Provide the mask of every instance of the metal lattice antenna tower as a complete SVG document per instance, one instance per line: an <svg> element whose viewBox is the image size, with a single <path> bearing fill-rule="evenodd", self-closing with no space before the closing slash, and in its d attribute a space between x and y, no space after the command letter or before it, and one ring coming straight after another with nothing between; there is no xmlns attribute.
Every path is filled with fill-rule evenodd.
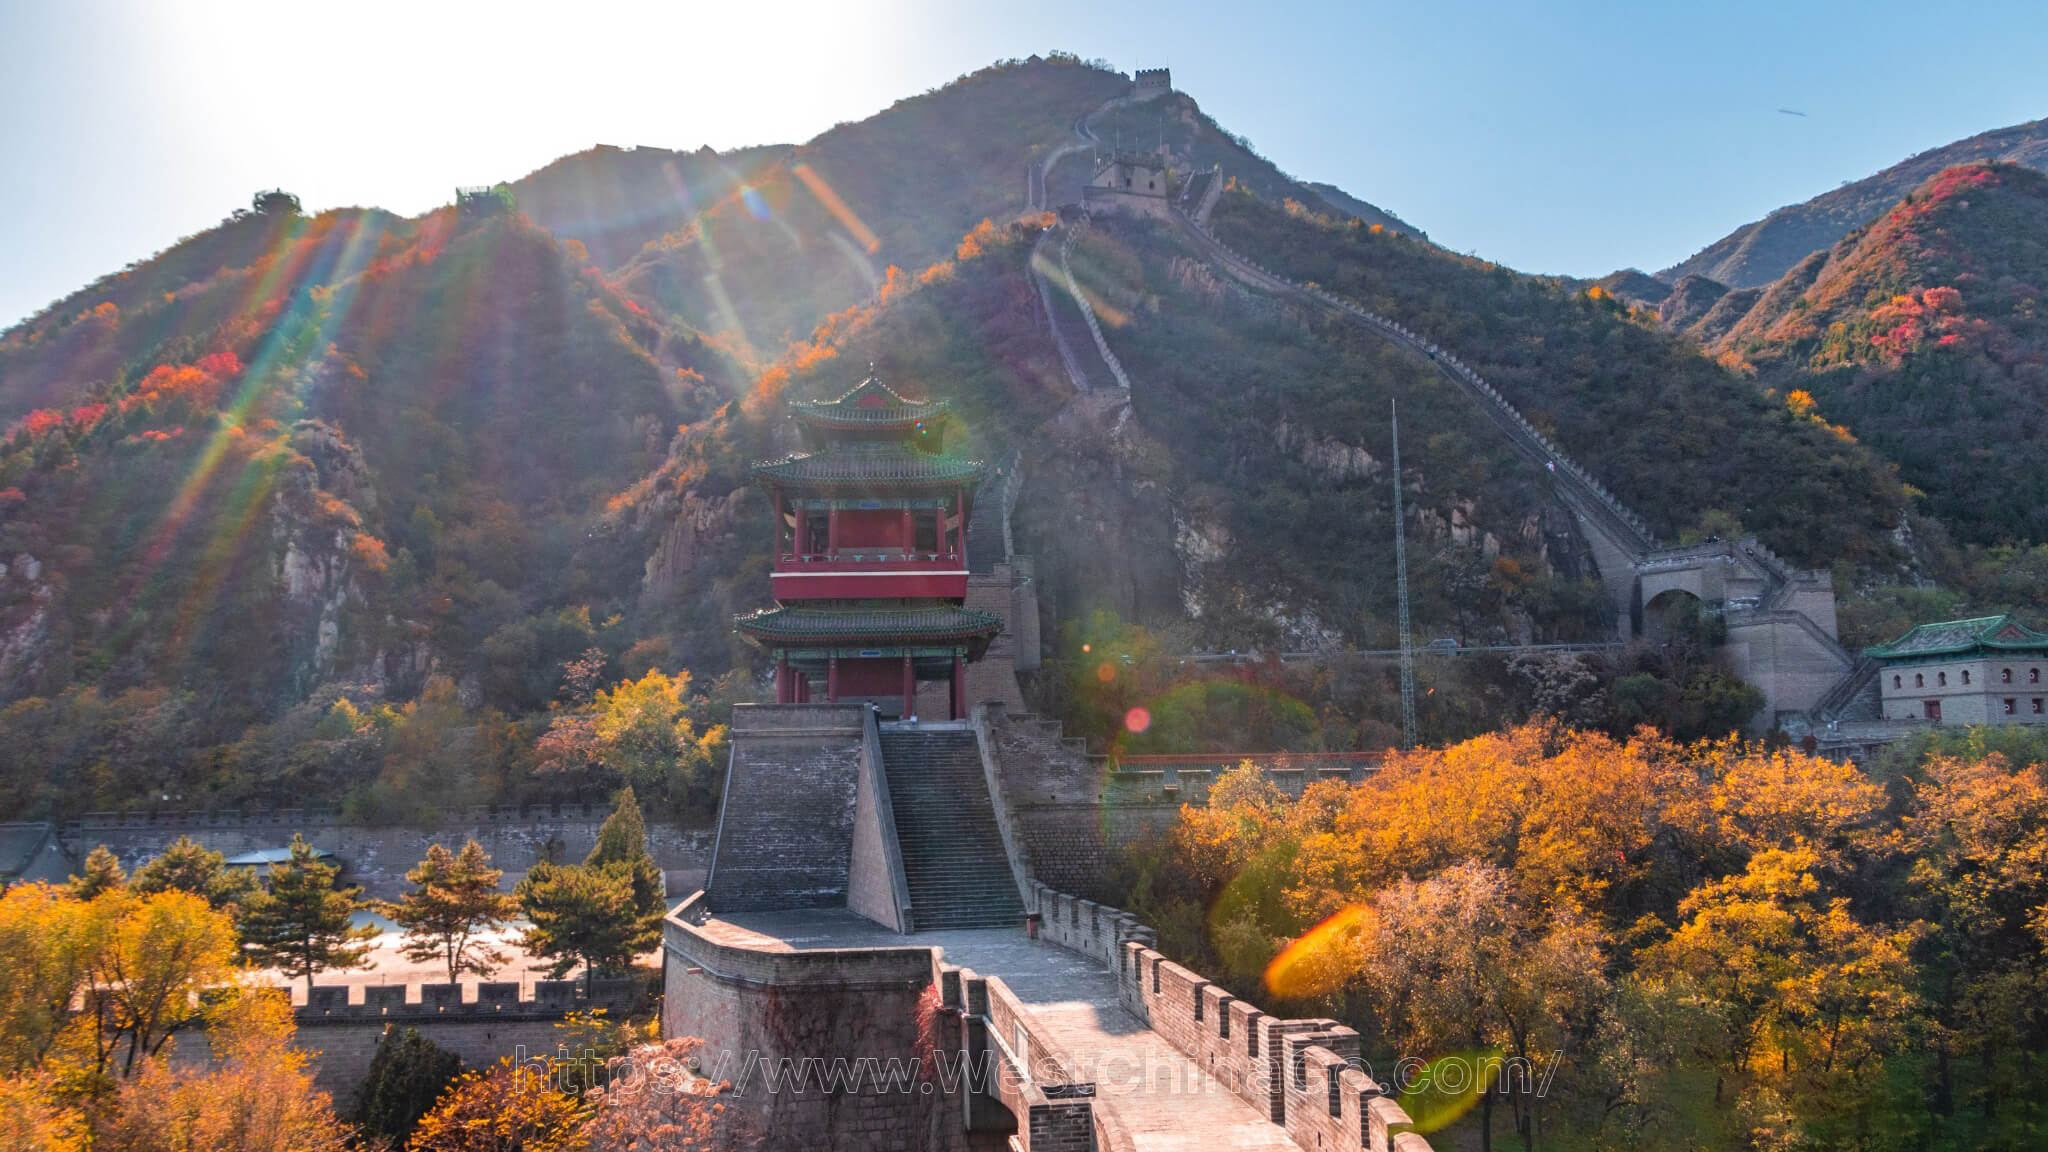
<svg viewBox="0 0 2048 1152"><path fill-rule="evenodd" d="M1392 452L1394 531L1400 646L1400 677L1404 747L1411 750L1416 746L1417 732L1408 576L1406 565L1402 481L1398 441L1398 403L1390 400L1393 445Z"/></svg>

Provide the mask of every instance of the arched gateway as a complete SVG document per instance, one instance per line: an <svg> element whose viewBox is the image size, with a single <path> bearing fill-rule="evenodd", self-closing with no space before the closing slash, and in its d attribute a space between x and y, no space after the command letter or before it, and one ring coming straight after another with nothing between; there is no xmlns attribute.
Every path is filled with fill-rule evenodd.
<svg viewBox="0 0 2048 1152"><path fill-rule="evenodd" d="M948 720L966 716L965 664L980 659L1003 624L999 616L963 607L968 591L967 528L973 494L984 473L983 464L944 451L945 400L907 400L872 375L836 400L791 403L806 451L754 466L754 477L771 495L776 531L771 587L777 606L736 619L740 634L773 653L778 703L869 701L888 716L914 716L919 681L947 683Z"/></svg>

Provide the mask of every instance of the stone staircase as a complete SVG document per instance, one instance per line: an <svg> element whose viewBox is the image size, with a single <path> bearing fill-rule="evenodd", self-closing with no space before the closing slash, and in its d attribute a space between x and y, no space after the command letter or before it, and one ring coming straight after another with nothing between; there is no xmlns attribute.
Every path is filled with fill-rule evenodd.
<svg viewBox="0 0 2048 1152"><path fill-rule="evenodd" d="M1024 910L996 820L975 734L971 729L911 729L884 726L879 736L916 930L1011 926L1022 924Z"/></svg>

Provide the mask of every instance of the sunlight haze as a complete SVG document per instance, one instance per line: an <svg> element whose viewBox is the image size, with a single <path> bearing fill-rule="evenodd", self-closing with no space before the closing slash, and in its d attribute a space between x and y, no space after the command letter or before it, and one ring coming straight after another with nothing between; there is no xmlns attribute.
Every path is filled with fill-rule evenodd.
<svg viewBox="0 0 2048 1152"><path fill-rule="evenodd" d="M65 292L216 222L260 188L285 187L313 210L360 204L412 215L449 201L454 187L507 181L596 143L687 149L801 141L1000 59L1062 49L1124 69L1166 65L1209 114L1298 178L1328 181L1425 229L1437 242L1527 271L1596 276L1629 264L1654 272L1747 221L1955 138L2040 116L2048 107L2048 76L2035 65L2048 23L2040 6L1996 0L1950 14L1941 38L1898 34L1918 13L1903 3L1730 4L1689 11L1642 5L1303 3L1254 9L1207 0L1100 5L1061 1L1027 9L908 0L868 4L268 5L242 2L34 4L0 3L0 85L9 165L0 178L0 241L9 273L0 284L0 323L12 323ZM1910 76L1911 99L1872 90L1872 76Z"/></svg>

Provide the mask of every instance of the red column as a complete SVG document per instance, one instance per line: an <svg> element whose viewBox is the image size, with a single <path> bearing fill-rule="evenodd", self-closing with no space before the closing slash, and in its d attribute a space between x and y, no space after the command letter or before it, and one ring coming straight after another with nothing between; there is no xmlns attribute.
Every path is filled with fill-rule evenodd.
<svg viewBox="0 0 2048 1152"><path fill-rule="evenodd" d="M965 567L965 533L966 525L964 509L965 488L960 488L956 490L955 509L955 533L953 539L953 552L961 567Z"/></svg>
<svg viewBox="0 0 2048 1152"><path fill-rule="evenodd" d="M957 720L965 718L965 702L964 661L960 652L956 650L953 656L950 690L950 719Z"/></svg>
<svg viewBox="0 0 2048 1152"><path fill-rule="evenodd" d="M795 554L801 556L809 552L809 543L807 537L807 517L801 505L797 501L792 501L792 512L795 521L793 533Z"/></svg>
<svg viewBox="0 0 2048 1152"><path fill-rule="evenodd" d="M774 541L773 567L780 569L784 552L783 544L785 529L785 503L781 489L778 487L773 489L772 496L775 534Z"/></svg>
<svg viewBox="0 0 2048 1152"><path fill-rule="evenodd" d="M906 653L903 658L903 702L902 719L910 719L915 713L915 675L912 655Z"/></svg>
<svg viewBox="0 0 2048 1152"><path fill-rule="evenodd" d="M827 674L827 702L836 702L838 698L839 676L838 659L835 655L828 657Z"/></svg>
<svg viewBox="0 0 2048 1152"><path fill-rule="evenodd" d="M828 555L833 559L837 559L840 545L839 540L840 534L839 511L836 506L828 509Z"/></svg>
<svg viewBox="0 0 2048 1152"><path fill-rule="evenodd" d="M797 703L796 695L789 662L786 654L778 657L776 676L777 703L782 704Z"/></svg>

